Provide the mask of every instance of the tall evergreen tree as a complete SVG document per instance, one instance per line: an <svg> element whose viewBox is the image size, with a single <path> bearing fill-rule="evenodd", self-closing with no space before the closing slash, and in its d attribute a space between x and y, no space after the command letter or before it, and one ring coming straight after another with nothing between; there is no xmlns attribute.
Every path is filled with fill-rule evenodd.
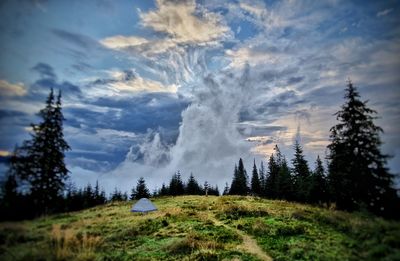
<svg viewBox="0 0 400 261"><path fill-rule="evenodd" d="M112 201L126 201L128 197L127 196L126 192L124 193L122 193L116 186L114 190L111 194L110 197L111 202Z"/></svg>
<svg viewBox="0 0 400 261"><path fill-rule="evenodd" d="M279 168L277 183L278 183L277 188L276 196L280 199L292 200L293 198L293 185L292 178L289 167L288 166L285 157L282 157L282 159Z"/></svg>
<svg viewBox="0 0 400 261"><path fill-rule="evenodd" d="M229 194L234 195L246 195L249 191L249 189L247 183L247 174L243 164L243 161L240 157L239 163L237 167L235 165L235 170Z"/></svg>
<svg viewBox="0 0 400 261"><path fill-rule="evenodd" d="M260 196L262 191L261 192L261 187L260 180L257 169L255 162L255 160L254 159L253 167L251 183L251 192L255 195Z"/></svg>
<svg viewBox="0 0 400 261"><path fill-rule="evenodd" d="M311 175L310 196L310 202L313 203L321 204L329 202L328 201L328 190L325 172L322 162L318 154L315 164L315 169L312 173Z"/></svg>
<svg viewBox="0 0 400 261"><path fill-rule="evenodd" d="M264 196L265 196L266 182L266 171L264 166L264 162L262 160L260 164L259 174L261 190L261 195Z"/></svg>
<svg viewBox="0 0 400 261"><path fill-rule="evenodd" d="M304 156L302 147L296 139L294 147L295 152L294 157L292 161L293 167L292 173L293 173L294 184L294 188L295 192L294 199L300 202L308 202L309 198L310 188L310 172L307 161Z"/></svg>
<svg viewBox="0 0 400 261"><path fill-rule="evenodd" d="M339 111L335 114L339 123L331 128L329 151L329 182L336 205L339 209L354 210L365 208L376 214L390 217L399 216L400 211L399 200L396 191L393 187L393 183L394 175L389 172L386 166L387 162L387 156L381 153L380 147L382 143L379 135L384 131L374 124L376 111L369 108L366 101L361 101L359 93L352 83L349 80L345 93L345 102Z"/></svg>
<svg viewBox="0 0 400 261"><path fill-rule="evenodd" d="M52 88L46 101L46 105L44 109L40 110L39 115L42 119L42 122L38 124L31 124L33 132L31 140L25 141L22 147L18 149L17 158L17 174L23 180L29 183L30 192L30 196L34 201L36 210L40 213L53 211L57 208L57 204L62 196L68 173L64 160L65 157L64 152L71 149L65 140L63 134L63 121L65 120L62 113L61 91L55 99Z"/></svg>
<svg viewBox="0 0 400 261"><path fill-rule="evenodd" d="M180 172L179 171L173 175L170 182L169 189L169 194L173 196L182 195L184 194L185 188L184 190L184 185L181 178Z"/></svg>
<svg viewBox="0 0 400 261"><path fill-rule="evenodd" d="M140 177L137 182L136 189L135 188L136 193L134 198L137 199L145 198L149 198L150 197L150 193L145 183L145 181L143 177Z"/></svg>
<svg viewBox="0 0 400 261"><path fill-rule="evenodd" d="M158 194L160 196L164 196L169 195L169 188L164 184L166 183L163 183L161 188Z"/></svg>
<svg viewBox="0 0 400 261"><path fill-rule="evenodd" d="M186 191L184 192L188 195L201 195L202 193L201 188L197 181L193 175L192 173L191 173L186 186Z"/></svg>
<svg viewBox="0 0 400 261"><path fill-rule="evenodd" d="M271 154L271 155L268 162L268 177L266 178L265 191L265 195L269 198L273 198L271 199L277 198L278 194L279 187L279 165L276 159L275 158L274 154Z"/></svg>

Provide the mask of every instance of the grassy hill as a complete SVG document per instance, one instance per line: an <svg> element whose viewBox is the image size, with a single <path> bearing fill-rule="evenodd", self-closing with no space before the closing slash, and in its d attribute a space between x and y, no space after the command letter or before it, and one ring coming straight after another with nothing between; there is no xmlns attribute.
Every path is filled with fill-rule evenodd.
<svg viewBox="0 0 400 261"><path fill-rule="evenodd" d="M400 260L400 222L389 221L359 213L354 214L318 208L306 205L248 197L223 196L225 197L183 196L160 198L152 200L160 210L146 215L130 213L132 202L113 203L78 212L55 215L30 221L0 223L0 260L272 260L349 260Z"/></svg>

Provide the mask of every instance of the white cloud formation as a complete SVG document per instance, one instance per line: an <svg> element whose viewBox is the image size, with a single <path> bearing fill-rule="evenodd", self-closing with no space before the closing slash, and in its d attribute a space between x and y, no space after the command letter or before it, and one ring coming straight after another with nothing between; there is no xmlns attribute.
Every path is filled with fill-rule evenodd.
<svg viewBox="0 0 400 261"><path fill-rule="evenodd" d="M157 0L157 10L140 14L143 26L149 27L158 32L165 33L177 44L212 44L222 38L226 37L230 30L227 26L221 24L221 17L215 13L209 12L204 9L200 10L196 10L196 4L194 0L189 1L179 2L164 0Z"/></svg>
<svg viewBox="0 0 400 261"><path fill-rule="evenodd" d="M165 34L167 36L151 39L147 39L142 37L117 35L105 38L99 42L107 48L125 51L134 51L147 57L164 53L172 49L177 49L181 52L180 47L185 46L203 46L216 45L222 40L229 38L232 34L230 28L223 24L221 16L196 5L195 0L183 1L179 2L164 0L157 0L156 5L158 9L144 13L139 12L141 22L144 27L150 28L156 32Z"/></svg>
<svg viewBox="0 0 400 261"><path fill-rule="evenodd" d="M146 39L141 37L131 36L127 36L117 35L111 37L105 38L100 41L100 43L107 47L111 49L117 49L129 47L133 47L148 43L149 41Z"/></svg>
<svg viewBox="0 0 400 261"><path fill-rule="evenodd" d="M14 84L9 82L5 80L0 80L0 95L5 96L25 96L23 95L27 94L27 90L23 83L16 83Z"/></svg>

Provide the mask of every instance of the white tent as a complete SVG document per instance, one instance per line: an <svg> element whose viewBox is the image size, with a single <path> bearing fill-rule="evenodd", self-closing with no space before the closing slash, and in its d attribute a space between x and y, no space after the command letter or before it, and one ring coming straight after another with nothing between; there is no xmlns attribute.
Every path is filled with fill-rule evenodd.
<svg viewBox="0 0 400 261"><path fill-rule="evenodd" d="M157 209L155 206L149 199L145 198L141 198L136 204L134 204L131 210L131 212L145 212L156 211Z"/></svg>

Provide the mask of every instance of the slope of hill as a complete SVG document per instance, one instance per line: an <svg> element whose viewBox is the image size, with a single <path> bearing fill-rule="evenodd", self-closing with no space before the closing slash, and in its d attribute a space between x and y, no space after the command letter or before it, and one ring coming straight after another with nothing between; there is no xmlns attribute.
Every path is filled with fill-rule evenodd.
<svg viewBox="0 0 400 261"><path fill-rule="evenodd" d="M272 260L400 260L400 222L389 221L359 213L352 214L281 201L266 200L252 197L228 196L221 197L183 196L160 198L152 200L160 210L144 215L130 213L132 202L113 203L78 212L55 215L30 221L0 223L0 260Z"/></svg>

